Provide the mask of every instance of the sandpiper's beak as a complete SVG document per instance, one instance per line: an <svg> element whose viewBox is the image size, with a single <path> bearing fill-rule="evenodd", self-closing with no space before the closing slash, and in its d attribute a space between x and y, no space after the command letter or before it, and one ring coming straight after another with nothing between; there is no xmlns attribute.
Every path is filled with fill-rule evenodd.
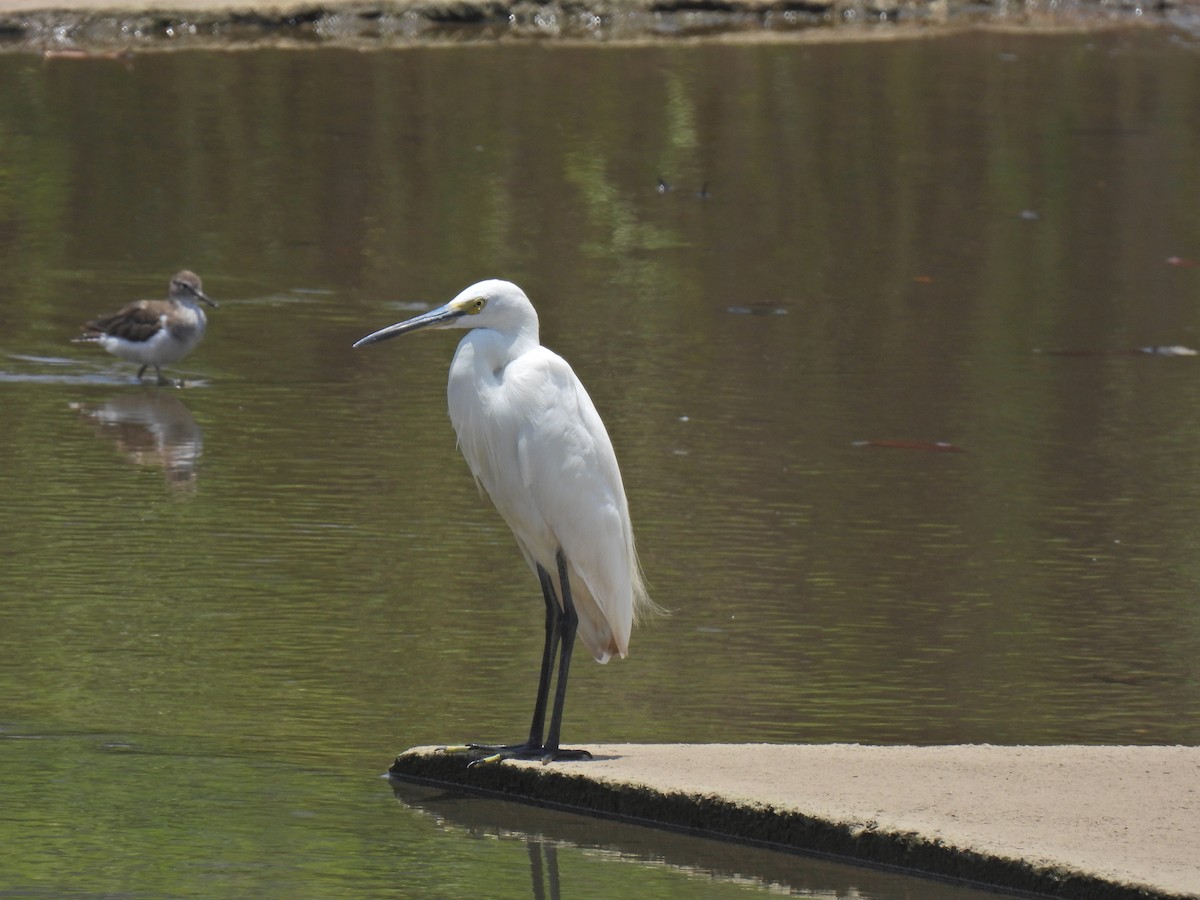
<svg viewBox="0 0 1200 900"><path fill-rule="evenodd" d="M185 290L193 295L196 299L205 303L214 309L219 307L215 301L208 297L198 285L189 284L185 282L181 285ZM172 286L176 286L175 281Z"/></svg>
<svg viewBox="0 0 1200 900"><path fill-rule="evenodd" d="M352 345L355 348L389 339L411 331L426 327L445 326L464 315L467 311L448 304L407 320L387 327L371 334L359 340Z"/></svg>

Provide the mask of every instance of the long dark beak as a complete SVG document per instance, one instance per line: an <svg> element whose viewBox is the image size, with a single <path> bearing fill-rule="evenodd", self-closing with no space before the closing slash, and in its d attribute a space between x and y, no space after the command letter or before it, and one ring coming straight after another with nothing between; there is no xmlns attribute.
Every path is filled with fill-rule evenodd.
<svg viewBox="0 0 1200 900"><path fill-rule="evenodd" d="M410 319L387 327L371 334L359 340L353 344L354 348L390 339L405 333L425 327L444 325L464 315L462 311L446 305Z"/></svg>
<svg viewBox="0 0 1200 900"><path fill-rule="evenodd" d="M192 293L196 299L205 303L214 309L219 307L218 306L217 302L208 297L203 291L196 288L189 284L184 284L185 289Z"/></svg>

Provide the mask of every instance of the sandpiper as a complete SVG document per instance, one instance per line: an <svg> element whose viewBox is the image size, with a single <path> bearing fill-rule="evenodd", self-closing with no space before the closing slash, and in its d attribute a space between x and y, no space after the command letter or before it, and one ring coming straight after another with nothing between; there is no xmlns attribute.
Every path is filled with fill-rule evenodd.
<svg viewBox="0 0 1200 900"><path fill-rule="evenodd" d="M192 351L205 334L206 318L199 301L216 308L217 304L203 293L200 278L190 271L184 270L174 275L170 282L168 300L142 300L131 303L115 314L89 322L76 342L96 342L109 352L125 360L142 364L137 376L140 382L148 366L153 366L157 373L159 385L176 384L162 375L161 366L179 361Z"/></svg>

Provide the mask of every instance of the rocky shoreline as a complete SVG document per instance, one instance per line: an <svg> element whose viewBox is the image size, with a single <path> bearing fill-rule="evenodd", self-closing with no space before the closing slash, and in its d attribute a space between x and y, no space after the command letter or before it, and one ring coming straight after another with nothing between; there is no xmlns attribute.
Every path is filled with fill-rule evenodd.
<svg viewBox="0 0 1200 900"><path fill-rule="evenodd" d="M315 0L257 3L221 0L0 0L0 50L35 51L50 54L109 53L178 48L227 48L257 46L342 46L365 48L418 43L454 43L479 40L568 41L596 43L692 39L696 38L850 40L884 38L965 27L1088 29L1145 24L1174 25L1200 35L1200 0L1049 0L974 2L967 0Z"/></svg>

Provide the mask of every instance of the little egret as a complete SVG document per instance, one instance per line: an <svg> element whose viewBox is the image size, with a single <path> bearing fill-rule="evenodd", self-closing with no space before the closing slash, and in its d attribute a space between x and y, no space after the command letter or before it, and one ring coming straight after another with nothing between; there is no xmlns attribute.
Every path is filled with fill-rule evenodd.
<svg viewBox="0 0 1200 900"><path fill-rule="evenodd" d="M545 603L545 639L537 696L529 736L526 742L498 747L470 746L492 760L511 758L552 760L588 758L588 751L560 749L559 741L568 674L576 634L600 664L617 655L626 657L632 625L639 613L653 609L642 582L622 479L611 441L590 397L567 362L539 343L539 321L534 307L520 287L505 281L487 280L467 288L446 305L369 335L354 344L356 348L423 328L467 328L451 363L447 392L449 413L461 450L475 478L510 527L525 558L539 580ZM559 660L550 727L543 742L546 709L556 654Z"/></svg>
<svg viewBox="0 0 1200 900"><path fill-rule="evenodd" d="M206 319L200 301L216 309L217 304L203 293L201 281L194 273L184 270L175 274L170 281L168 298L164 300L142 300L131 303L112 315L89 322L75 342L98 342L105 350L125 360L142 364L137 375L139 382L149 365L155 367L159 385L173 384L162 373L161 366L179 361L194 349L206 332Z"/></svg>

